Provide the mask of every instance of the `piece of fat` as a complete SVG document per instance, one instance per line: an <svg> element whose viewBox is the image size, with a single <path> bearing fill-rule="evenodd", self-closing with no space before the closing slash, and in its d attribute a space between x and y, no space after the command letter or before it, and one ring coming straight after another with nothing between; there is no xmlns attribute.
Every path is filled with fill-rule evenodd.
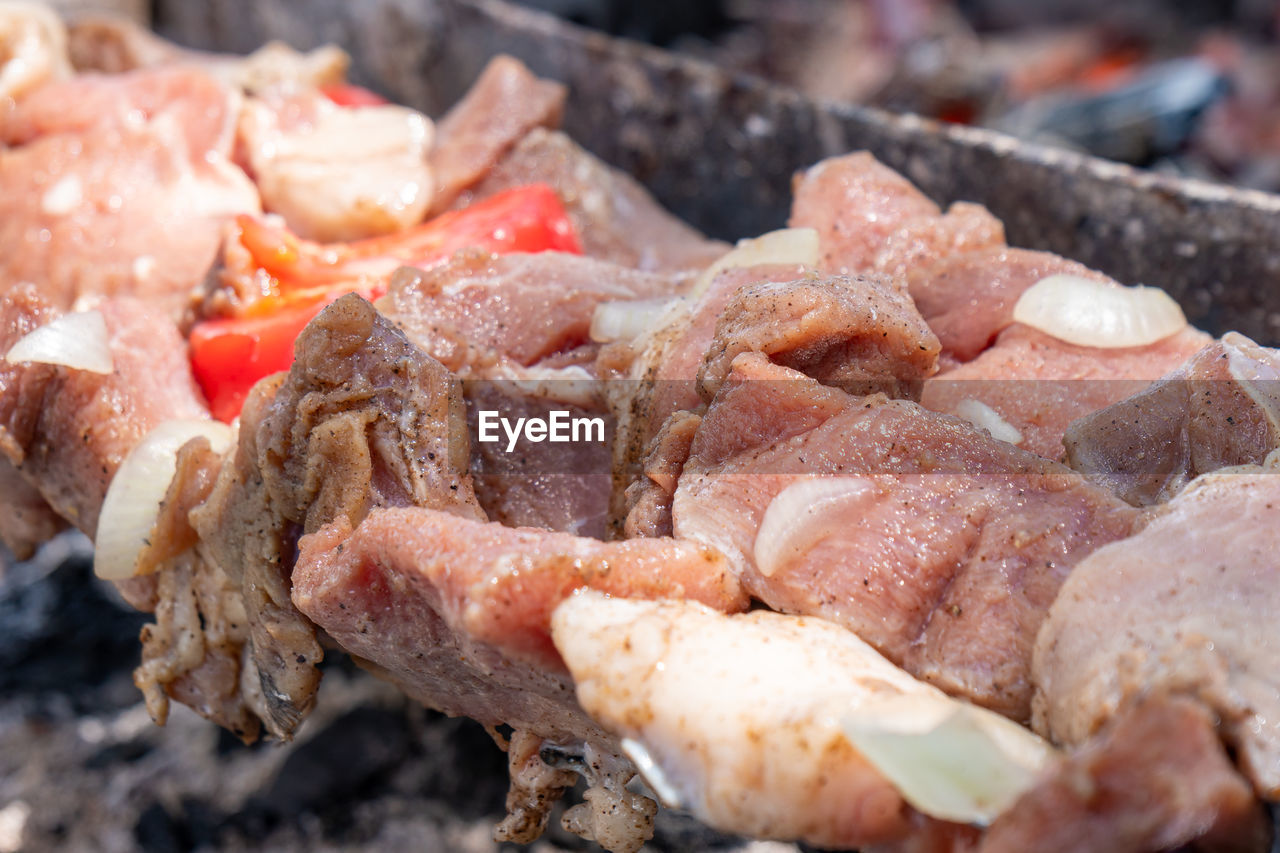
<svg viewBox="0 0 1280 853"><path fill-rule="evenodd" d="M1014 801L1054 757L1053 749L1035 735L999 716L951 698L907 674L846 629L824 620L759 611L730 617L689 601L631 601L583 591L562 602L552 617L553 638L575 680L581 705L599 722L618 736L650 785L668 804L685 808L713 828L755 837L798 840L842 848L895 840L911 832L907 804L932 817L984 824Z"/></svg>

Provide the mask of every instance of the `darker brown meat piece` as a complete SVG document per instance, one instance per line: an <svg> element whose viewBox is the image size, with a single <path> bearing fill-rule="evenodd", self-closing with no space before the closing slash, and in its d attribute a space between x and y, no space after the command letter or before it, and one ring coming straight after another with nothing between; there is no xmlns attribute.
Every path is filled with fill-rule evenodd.
<svg viewBox="0 0 1280 853"><path fill-rule="evenodd" d="M662 208L640 184L623 172L608 165L580 147L563 133L537 128L528 133L468 194L477 200L514 187L540 181L551 185L566 207L585 254L626 267L651 271L691 270L704 268L730 248L720 241L710 240Z"/></svg>
<svg viewBox="0 0 1280 853"><path fill-rule="evenodd" d="M0 540L20 561L30 558L38 546L49 539L66 526L65 522L54 512L37 489L26 481L7 459L0 457L0 495L4 496L0 503Z"/></svg>
<svg viewBox="0 0 1280 853"><path fill-rule="evenodd" d="M297 537L343 517L354 526L375 506L424 506L481 519L467 472L468 447L460 389L446 369L421 351L359 296L349 295L332 304L305 328L295 346L295 361L289 374L258 384L242 412L238 446L207 503L191 515L207 549L244 592L246 612L251 626L252 653L269 713L265 722L275 736L288 738L311 707L320 676L316 666L321 656L313 625L292 605L290 580Z"/></svg>
<svg viewBox="0 0 1280 853"><path fill-rule="evenodd" d="M1135 505L1144 506L1168 500L1198 475L1234 465L1259 464L1280 444L1280 352L1260 346L1240 334L1230 333L1194 355L1186 364L1144 391L1073 422L1064 435L1068 464Z"/></svg>
<svg viewBox="0 0 1280 853"><path fill-rule="evenodd" d="M536 78L519 60L502 55L493 58L465 96L450 109L437 126L436 144L429 157L436 181L435 197L431 209L432 214L447 209L460 193L484 177L497 161L528 132L537 127L556 128L560 122L567 90L562 84Z"/></svg>
<svg viewBox="0 0 1280 853"><path fill-rule="evenodd" d="M1046 776L993 823L979 849L981 853L1108 851L1112 853L1141 853L1182 848L1187 844L1200 851L1267 851L1272 830L1248 783L1235 771L1215 732L1213 717L1203 705L1182 696L1147 696L1125 707L1107 727L1047 772Z"/></svg>
<svg viewBox="0 0 1280 853"><path fill-rule="evenodd" d="M223 461L204 438L188 442L178 453L175 473L138 564L139 576L124 583L134 585L146 580L154 584L154 598L145 609L154 609L155 620L141 631L142 662L134 673L134 682L143 693L148 712L159 725L167 721L170 699L178 701L249 742L256 740L266 707L245 651L249 631L241 591L199 545L188 514L208 498Z"/></svg>
<svg viewBox="0 0 1280 853"><path fill-rule="evenodd" d="M628 508L624 530L626 538L641 537L660 537L673 535L671 511L672 501L679 479L702 417L692 412L683 411L672 414L655 438L644 464L643 475L626 489Z"/></svg>

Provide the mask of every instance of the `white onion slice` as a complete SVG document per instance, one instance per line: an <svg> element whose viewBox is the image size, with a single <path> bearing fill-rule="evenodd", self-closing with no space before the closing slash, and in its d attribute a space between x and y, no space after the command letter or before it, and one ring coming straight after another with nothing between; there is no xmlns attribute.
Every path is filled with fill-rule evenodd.
<svg viewBox="0 0 1280 853"><path fill-rule="evenodd" d="M793 264L799 266L816 267L820 253L818 232L811 228L788 228L766 233L758 237L740 240L735 247L702 272L688 294L692 298L700 297L709 287L712 281L724 270L768 264Z"/></svg>
<svg viewBox="0 0 1280 853"><path fill-rule="evenodd" d="M792 483L776 495L767 507L754 541L754 558L757 569L766 577L770 577L788 561L800 557L821 539L837 530L848 526L850 513L856 513L858 505L867 505L875 500L879 490L872 481L857 477L816 477Z"/></svg>
<svg viewBox="0 0 1280 853"><path fill-rule="evenodd" d="M1033 785L1038 774L1050 761L1053 753L1046 743L1029 731L996 713L940 695L881 695L842 716L842 727L850 742L885 776L911 805L923 813L944 820L987 825Z"/></svg>
<svg viewBox="0 0 1280 853"><path fill-rule="evenodd" d="M123 580L135 574L139 554L146 545L175 471L177 451L191 439L202 436L208 439L215 453L223 453L232 441L231 428L219 421L179 419L163 422L146 435L122 462L109 487L101 509L95 539L94 570L99 577L110 580Z"/></svg>
<svg viewBox="0 0 1280 853"><path fill-rule="evenodd" d="M628 300L603 302L598 305L593 314L589 333L592 340L599 343L633 340L657 324L678 297L660 297L646 300Z"/></svg>
<svg viewBox="0 0 1280 853"><path fill-rule="evenodd" d="M1016 445L1023 441L1023 436L1018 429L1008 422L995 410L981 401L967 397L955 406L955 414L979 428L985 430L995 439Z"/></svg>
<svg viewBox="0 0 1280 853"><path fill-rule="evenodd" d="M91 310L65 314L34 330L17 341L8 351L5 358L8 363L32 362L59 365L100 374L111 374L115 368L109 345L109 333L101 311Z"/></svg>
<svg viewBox="0 0 1280 853"><path fill-rule="evenodd" d="M1152 287L1125 287L1077 276L1058 274L1042 279L1022 294L1014 309L1013 319L1068 343L1098 348L1123 348L1152 344L1180 331L1187 326L1186 318L1177 303L1161 289Z"/></svg>

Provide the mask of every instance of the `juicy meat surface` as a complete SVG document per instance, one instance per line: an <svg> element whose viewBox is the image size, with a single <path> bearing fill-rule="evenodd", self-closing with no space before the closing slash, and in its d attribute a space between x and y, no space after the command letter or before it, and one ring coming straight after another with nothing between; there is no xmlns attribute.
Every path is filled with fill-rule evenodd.
<svg viewBox="0 0 1280 853"><path fill-rule="evenodd" d="M524 367L589 343L589 329L595 308L603 301L641 299L672 294L676 281L667 275L642 273L590 258L555 252L495 256L475 251L463 251L446 263L427 270L402 269L392 278L387 296L378 305L413 341L451 370L473 372L505 359Z"/></svg>
<svg viewBox="0 0 1280 853"><path fill-rule="evenodd" d="M1154 695L1125 706L1108 725L1046 773L1037 786L1023 796L992 824L978 849L983 853L1021 853L1030 849L1047 853L1099 850L1127 853L1177 849L1189 844L1202 851L1263 851L1269 848L1271 830L1266 816L1247 782L1236 771L1217 736L1213 716L1201 704L1182 696Z"/></svg>
<svg viewBox="0 0 1280 853"><path fill-rule="evenodd" d="M365 604L362 589L387 588L416 599L438 613L451 630L488 645L507 658L550 670L564 670L549 634L550 612L575 589L590 588L616 597L691 599L724 611L744 610L748 600L723 555L706 546L672 539L644 539L604 542L564 533L471 520L423 507L375 510L353 530L341 522L317 537L304 537L294 575L295 593L305 612L325 614L319 624L340 640L367 615L380 612L374 603ZM384 666L393 661L406 670L415 665L413 656L396 653L389 647L371 659ZM413 626L380 622L376 643L411 634Z"/></svg>
<svg viewBox="0 0 1280 853"><path fill-rule="evenodd" d="M792 227L812 227L818 231L822 250L821 268L831 273L848 275L878 272L899 279L913 269L936 262L940 256L1004 245L1003 225L979 205L956 203L946 214L902 176L882 164L865 151L824 160L793 179L794 198L789 223Z"/></svg>
<svg viewBox="0 0 1280 853"><path fill-rule="evenodd" d="M0 495L4 496L0 504L0 541L20 560L29 559L40 544L52 538L57 532L65 527L65 523L48 504L38 490L24 479L15 467L5 457L0 457Z"/></svg>
<svg viewBox="0 0 1280 853"><path fill-rule="evenodd" d="M1147 346L1103 349L1066 343L1028 326L1016 324L1002 332L994 345L972 360L925 382L920 404L935 411L962 415L967 401L976 401L990 408L1021 435L1020 447L1048 458L1059 459L1064 453L1063 436L1071 422L1139 392L1183 363L1211 340L1206 334L1190 327Z"/></svg>
<svg viewBox="0 0 1280 853"><path fill-rule="evenodd" d="M1077 566L1051 608L1036 643L1033 667L1035 728L1061 742L1078 743L1089 737L1135 695L1155 690L1186 693L1198 698L1218 716L1220 732L1259 794L1270 800L1280 796L1280 682L1277 678L1273 650L1280 647L1280 625L1274 617L1280 602L1276 555L1280 547L1280 480L1270 468L1202 475L1174 499L1156 509L1144 528L1133 536L1100 549Z"/></svg>
<svg viewBox="0 0 1280 853"><path fill-rule="evenodd" d="M236 214L259 211L258 192L245 174L230 162L239 97L231 89L197 70L172 69L107 76L84 75L39 89L0 118L0 137L12 146L0 151L1 245L23 248L0 256L0 291L26 280L39 283L41 295L60 310L68 310L81 299L133 294L179 314L217 255L223 225Z"/></svg>
<svg viewBox="0 0 1280 853"><path fill-rule="evenodd" d="M792 368L828 384L858 392L885 391L895 396L914 396L922 379L936 369L938 343L906 296L883 277L824 276L795 266L775 264L726 270L717 276L692 305L673 311L666 324L635 345L638 352L628 368L630 380L610 399L620 424L615 450L616 499L637 480L642 459L654 453L653 443L667 419L679 412L698 410L715 395L736 357L746 352L762 353L775 363ZM666 527L659 518L651 522Z"/></svg>
<svg viewBox="0 0 1280 853"><path fill-rule="evenodd" d="M710 240L662 208L642 185L625 173L599 160L561 132L533 128L465 197L478 200L518 186L539 182L551 185L564 204L586 255L627 267L649 271L700 270L725 253L729 247L720 241Z"/></svg>
<svg viewBox="0 0 1280 853"><path fill-rule="evenodd" d="M462 99L450 109L437 126L437 140L428 160L436 179L435 196L430 210L434 213L448 209L459 195L482 178L521 138L537 127L556 128L560 122L567 90L562 84L537 78L519 60L500 54L492 59Z"/></svg>
<svg viewBox="0 0 1280 853"><path fill-rule="evenodd" d="M478 380L465 383L469 432L478 438L472 445L471 468L477 499L489 519L513 527L536 527L604 539L612 479L610 473L612 424L610 415L597 400L571 400L573 390L581 385L594 389L594 379L569 378L575 374L560 371L561 378L545 378L542 383L546 394L531 393L523 382L506 380ZM522 436L512 447L509 435L501 428L492 428L487 435L497 441L481 441L479 418L484 411L513 423L522 418L552 418L554 412L563 412L567 418L598 420L601 428L581 441L535 443Z"/></svg>
<svg viewBox="0 0 1280 853"><path fill-rule="evenodd" d="M814 276L788 282L765 281L739 290L720 315L698 379L704 400L714 396L736 357L745 351L762 353L781 366L792 368L821 382L857 394L881 392L893 397L917 398L922 380L936 371L939 343L909 299L884 279Z"/></svg>
<svg viewBox="0 0 1280 853"><path fill-rule="evenodd" d="M1110 278L1079 263L1050 253L997 245L984 249L943 255L909 268L905 274L909 291L919 310L938 337L946 356L962 362L970 361L991 345L1002 331L1013 323L1013 310L1023 292L1040 280L1053 274L1066 274L1108 282Z"/></svg>
<svg viewBox="0 0 1280 853"><path fill-rule="evenodd" d="M1167 377L1135 395L1073 422L1064 436L1068 464L1137 506L1144 506L1170 499L1197 475L1236 465L1261 464L1280 441L1280 353L1233 332L1204 348Z"/></svg>
<svg viewBox="0 0 1280 853"><path fill-rule="evenodd" d="M311 624L290 602L290 579L297 537L317 530L340 516L355 525L375 506L426 506L473 518L482 517L466 473L468 449L460 387L444 367L418 349L362 298L350 294L333 303L305 328L295 346L295 361L289 373L265 380L255 387L241 415L238 445L207 502L191 515L197 530L219 566L241 587L251 630L253 660L271 711L266 725L278 737L288 737L310 708L318 683L321 652Z"/></svg>
<svg viewBox="0 0 1280 853"><path fill-rule="evenodd" d="M185 342L171 320L149 303L120 297L100 304L115 370L105 375L45 364L0 362L0 451L58 515L93 537L103 499L118 466L144 436L163 421L175 418L207 419L208 413L190 370ZM59 313L50 307L33 286L27 285L0 297L0 350L6 351L23 334L50 321Z"/></svg>
<svg viewBox="0 0 1280 853"><path fill-rule="evenodd" d="M750 355L742 357L698 428L673 501L674 535L715 546L729 556L750 594L778 610L824 617L850 628L912 674L1020 721L1030 716L1030 649L1040 623L1072 567L1100 544L1129 535L1136 511L1069 469L992 438L963 421L881 396L853 397Z"/></svg>

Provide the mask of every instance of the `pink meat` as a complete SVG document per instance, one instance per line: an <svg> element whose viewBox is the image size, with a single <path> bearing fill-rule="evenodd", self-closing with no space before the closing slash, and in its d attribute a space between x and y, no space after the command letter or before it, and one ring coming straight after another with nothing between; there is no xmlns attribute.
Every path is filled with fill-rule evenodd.
<svg viewBox="0 0 1280 853"><path fill-rule="evenodd" d="M111 480L124 457L158 424L172 418L208 418L207 408L191 374L185 342L170 319L148 303L130 299L114 299L99 305L107 326L115 372L106 375L41 364L0 364L0 450L61 517L93 536L100 508ZM9 335L47 322L55 315L30 284L0 297L0 318Z"/></svg>
<svg viewBox="0 0 1280 853"><path fill-rule="evenodd" d="M962 421L881 396L853 397L751 356L742 356L699 427L672 503L675 536L716 546L729 556L751 595L784 612L819 615L845 625L916 676L1019 720L1029 717L1029 661L1036 630L1071 567L1098 546L1129 534L1135 519L1134 510L1069 469L993 439ZM861 496L806 518L798 506L786 524L784 557L768 576L757 563L761 525L772 501L786 488L814 478L836 478L861 490Z"/></svg>
<svg viewBox="0 0 1280 853"><path fill-rule="evenodd" d="M579 736L596 729L577 710L549 633L549 616L555 605L578 588L588 587L616 595L650 598L691 598L726 611L743 610L747 601L726 560L711 548L672 540L642 539L608 544L564 534L468 520L430 509L375 509L354 530L342 519L301 540L299 561L293 573L293 598L299 609L348 650L383 668L412 696L447 713L467 715L487 724L505 723L546 736Z"/></svg>
<svg viewBox="0 0 1280 853"><path fill-rule="evenodd" d="M590 323L596 306L605 301L639 299L672 294L675 280L665 275L642 273L597 260L561 253L518 254L494 256L479 251L460 252L450 262L424 271L403 269L392 279L388 296L378 304L417 344L451 370L478 369L504 358L524 367L589 342Z"/></svg>
<svg viewBox="0 0 1280 853"><path fill-rule="evenodd" d="M0 119L0 137L16 147L0 151L0 197L5 200L0 222L0 245L23 248L0 253L0 290L24 281L38 282L43 297L62 311L83 298L133 294L177 314L185 307L190 291L198 285L216 256L224 224L235 214L259 210L258 193L244 173L229 162L239 96L212 78L197 71L173 69L108 76L85 75L40 89Z"/></svg>
<svg viewBox="0 0 1280 853"><path fill-rule="evenodd" d="M1079 743L1090 736L1132 698L1153 691L1183 692L1198 698L1217 715L1219 730L1258 793L1271 801L1280 795L1280 685L1273 654L1280 645L1280 572L1275 555L1280 551L1280 480L1271 468L1253 468L1203 475L1172 500L1156 510L1144 528L1132 537L1100 549L1077 566L1050 610L1034 649L1035 721L1039 730L1066 744Z"/></svg>
<svg viewBox="0 0 1280 853"><path fill-rule="evenodd" d="M452 205L458 195L481 179L525 134L538 127L554 128L560 124L566 92L562 84L537 78L519 60L501 54L492 60L466 94L437 124L437 142L429 159L436 178L436 193L431 212L440 212Z"/></svg>
<svg viewBox="0 0 1280 853"><path fill-rule="evenodd" d="M793 180L794 196L790 226L816 228L822 248L822 269L838 274L885 273L899 281L912 271L950 254L1004 246L1003 225L979 205L958 202L944 215L937 205L917 190L907 179L875 160L869 153L861 152L823 160Z"/></svg>
<svg viewBox="0 0 1280 853"><path fill-rule="evenodd" d="M1020 323L1002 332L995 345L973 360L926 381L920 404L935 411L959 414L966 400L976 400L988 406L1022 435L1019 447L1055 460L1063 456L1063 436L1071 422L1138 392L1183 363L1211 340L1206 334L1190 327L1148 346L1104 349L1068 344Z"/></svg>
<svg viewBox="0 0 1280 853"><path fill-rule="evenodd" d="M1022 293L1041 279L1054 274L1067 274L1104 281L1111 279L1076 262L1049 253L996 245L985 249L942 255L922 262L905 272L909 291L919 310L939 338L945 355L961 362L972 360L993 343L998 335L1013 322L1013 309Z"/></svg>

